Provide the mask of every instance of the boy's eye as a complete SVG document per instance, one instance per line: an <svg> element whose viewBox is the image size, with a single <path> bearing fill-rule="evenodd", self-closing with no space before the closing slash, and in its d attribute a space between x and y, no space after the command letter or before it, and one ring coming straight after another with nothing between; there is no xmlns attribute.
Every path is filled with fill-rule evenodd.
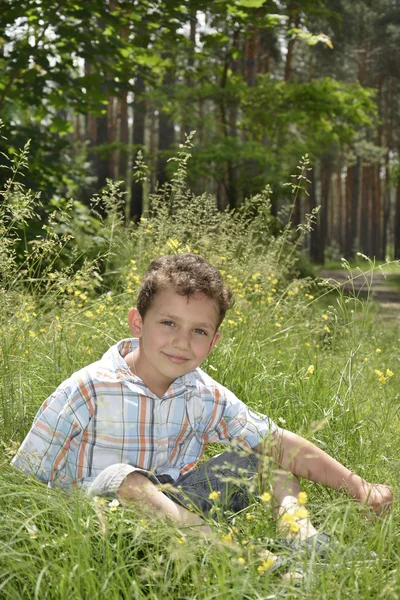
<svg viewBox="0 0 400 600"><path fill-rule="evenodd" d="M162 324L167 326L170 327L174 326L174 322L166 320L161 322L163 323Z"/></svg>
<svg viewBox="0 0 400 600"><path fill-rule="evenodd" d="M195 333L202 335L205 335L206 337L207 333L205 330L201 329L195 329L195 331L194 329Z"/></svg>

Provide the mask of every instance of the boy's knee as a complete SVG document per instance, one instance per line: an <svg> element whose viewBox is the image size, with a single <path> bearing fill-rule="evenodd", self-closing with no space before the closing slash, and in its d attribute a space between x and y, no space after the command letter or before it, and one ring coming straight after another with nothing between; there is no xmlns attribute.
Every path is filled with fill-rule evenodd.
<svg viewBox="0 0 400 600"><path fill-rule="evenodd" d="M146 476L136 471L133 471L126 476L119 487L117 493L119 498L127 500L132 499L136 499L139 491L154 485Z"/></svg>

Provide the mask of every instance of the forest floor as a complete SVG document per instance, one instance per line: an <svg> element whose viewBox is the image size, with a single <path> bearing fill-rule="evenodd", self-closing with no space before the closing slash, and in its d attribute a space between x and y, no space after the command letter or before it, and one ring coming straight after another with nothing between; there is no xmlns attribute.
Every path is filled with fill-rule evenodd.
<svg viewBox="0 0 400 600"><path fill-rule="evenodd" d="M399 310L400 306L400 274L394 273L387 274L382 270L376 270L368 272L341 270L321 269L317 271L318 277L327 280L346 294L364 299L368 298L383 305L388 309Z"/></svg>

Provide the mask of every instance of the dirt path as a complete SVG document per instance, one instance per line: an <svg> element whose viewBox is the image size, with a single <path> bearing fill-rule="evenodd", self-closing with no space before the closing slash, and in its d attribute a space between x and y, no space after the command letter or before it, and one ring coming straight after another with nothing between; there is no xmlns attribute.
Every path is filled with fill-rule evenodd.
<svg viewBox="0 0 400 600"><path fill-rule="evenodd" d="M357 296L361 298L368 298L388 307L392 305L396 310L400 310L400 291L389 284L390 279L390 275L386 276L377 270L372 273L365 274L358 271L353 271L351 275L346 270L338 271L322 270L317 271L318 276L329 281L335 285L340 285L342 290L351 295Z"/></svg>

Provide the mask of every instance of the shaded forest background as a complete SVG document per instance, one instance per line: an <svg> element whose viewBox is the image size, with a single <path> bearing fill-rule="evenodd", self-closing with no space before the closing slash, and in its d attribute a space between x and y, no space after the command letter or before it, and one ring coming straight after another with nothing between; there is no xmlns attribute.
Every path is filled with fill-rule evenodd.
<svg viewBox="0 0 400 600"><path fill-rule="evenodd" d="M400 258L400 190L399 167L400 135L400 0L215 0L211 3L200 0L86 0L84 4L71 0L2 0L1 5L0 38L0 117L3 123L0 142L4 165L30 138L29 169L23 183L41 194L40 215L28 223L23 235L28 244L56 208L70 207L79 226L94 235L97 226L89 211L90 199L104 188L108 179L121 180L126 200L125 219L135 221L147 214L149 192L172 177L174 165L169 159L190 132L196 131L189 169L190 185L196 193L208 191L216 195L219 209L239 208L248 197L270 186L272 215L287 211L293 197L285 186L305 153L311 159L306 193L300 194L290 217L295 227L319 205L317 222L306 240L310 259L322 264L327 258L352 258L357 250L380 260L390 257ZM148 167L144 186L134 175L134 166L140 150ZM0 170L1 185L11 176L8 168Z"/></svg>

